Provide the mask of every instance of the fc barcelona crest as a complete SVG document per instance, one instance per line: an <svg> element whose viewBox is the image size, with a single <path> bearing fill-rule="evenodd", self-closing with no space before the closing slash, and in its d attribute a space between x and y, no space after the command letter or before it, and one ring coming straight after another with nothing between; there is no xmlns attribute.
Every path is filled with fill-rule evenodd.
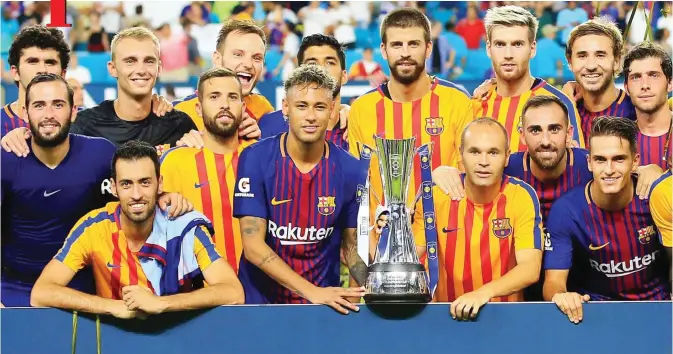
<svg viewBox="0 0 673 354"><path fill-rule="evenodd" d="M327 196L325 197L318 197L318 212L322 215L327 216L332 214L335 210L336 206L335 201L335 197L331 196Z"/></svg>
<svg viewBox="0 0 673 354"><path fill-rule="evenodd" d="M638 239L641 244L646 244L650 242L652 238L656 236L656 232L653 226L648 226L646 227L638 230Z"/></svg>
<svg viewBox="0 0 673 354"><path fill-rule="evenodd" d="M493 232L496 237L501 238L505 238L511 235L512 229L509 218L500 218L492 220Z"/></svg>
<svg viewBox="0 0 673 354"><path fill-rule="evenodd" d="M443 123L443 118L441 117L431 117L425 119L426 121L425 129L428 134L432 136L438 135L442 133L444 128Z"/></svg>

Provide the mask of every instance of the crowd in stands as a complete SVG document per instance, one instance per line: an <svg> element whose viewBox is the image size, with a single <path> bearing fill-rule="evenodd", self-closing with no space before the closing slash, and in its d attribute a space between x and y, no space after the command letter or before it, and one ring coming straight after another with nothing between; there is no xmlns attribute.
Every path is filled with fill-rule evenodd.
<svg viewBox="0 0 673 354"><path fill-rule="evenodd" d="M73 50L82 56L109 52L111 38L122 29L134 26L145 26L153 30L161 40L163 69L162 82L185 82L209 68L214 44L208 39L218 32L221 21L231 18L252 20L262 25L269 39L264 79L284 80L297 65L296 55L302 38L315 33L332 34L347 50L347 62L350 79L368 80L374 84L386 79L388 70L378 48L380 19L396 7L407 6L418 8L433 21L433 40L436 50L426 64L432 72L445 79L458 80L479 80L493 76L490 60L486 56L483 16L488 8L509 4L520 5L530 10L539 20L537 57L530 63L534 76L567 80L573 78L564 59L565 43L572 27L596 15L609 16L624 31L635 7L636 11L627 39L629 46L642 41L648 29L646 18L650 20L652 38L670 52L673 45L673 16L665 16L671 12L670 2L644 1L644 8L635 6L636 2L622 1L600 2L598 7L595 2L511 1L483 1L461 2L419 1L366 2L360 1L245 1L239 2L187 1L154 2L124 1L68 2L67 19L74 26L64 30ZM49 2L10 1L2 3L2 53L6 52L15 33L24 26L36 23L49 23ZM79 67L76 56L69 73L85 84L92 81L86 65Z"/></svg>

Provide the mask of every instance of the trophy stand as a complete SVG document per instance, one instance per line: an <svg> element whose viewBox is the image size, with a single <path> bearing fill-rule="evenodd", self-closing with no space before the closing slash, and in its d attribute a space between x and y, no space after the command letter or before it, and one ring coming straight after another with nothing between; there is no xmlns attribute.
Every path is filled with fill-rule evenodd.
<svg viewBox="0 0 673 354"><path fill-rule="evenodd" d="M385 139L374 136L376 151L383 188L385 205L389 211L388 223L381 236L373 264L368 267L368 273L365 283L366 294L364 298L366 304L402 303L423 304L430 302L432 298L429 290L427 274L424 266L420 262L417 255L415 242L411 230L411 217L406 206L410 179L413 172L413 159L416 154L415 145L416 138L404 139Z"/></svg>

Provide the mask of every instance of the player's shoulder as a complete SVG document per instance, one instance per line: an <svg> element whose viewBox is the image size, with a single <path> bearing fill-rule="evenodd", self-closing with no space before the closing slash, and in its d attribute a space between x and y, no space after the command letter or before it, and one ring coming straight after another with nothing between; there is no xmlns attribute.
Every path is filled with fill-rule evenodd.
<svg viewBox="0 0 673 354"><path fill-rule="evenodd" d="M278 135L262 139L248 146L243 150L241 154L241 158L245 157L248 158L253 158L261 163L263 161L267 161L274 156L275 156L274 152L280 150L281 146L281 139L284 135L280 134Z"/></svg>
<svg viewBox="0 0 673 354"><path fill-rule="evenodd" d="M81 122L96 121L104 119L109 119L115 116L114 105L114 100L104 100L96 106L82 110L77 113L77 118L73 124L77 124Z"/></svg>
<svg viewBox="0 0 673 354"><path fill-rule="evenodd" d="M339 163L346 167L346 170L353 170L358 171L367 161L362 161L353 155L349 152L345 150L331 141L325 140L329 147L330 155L334 156L338 159Z"/></svg>
<svg viewBox="0 0 673 354"><path fill-rule="evenodd" d="M528 153L524 151L518 151L520 152L511 153L508 162L507 168L513 167L517 168L521 166Z"/></svg>
<svg viewBox="0 0 673 354"><path fill-rule="evenodd" d="M580 210L585 208L583 207L590 205L590 202L588 194L588 187L592 180L575 186L574 186L555 200L552 205L551 211L557 209L569 214L574 210Z"/></svg>
<svg viewBox="0 0 673 354"><path fill-rule="evenodd" d="M520 201L528 199L538 203L538 198L537 194L535 190L532 186L521 179L513 176L507 176L505 183L507 184L504 189L505 194L511 194L516 201Z"/></svg>
<svg viewBox="0 0 673 354"><path fill-rule="evenodd" d="M84 149L103 149L108 151L110 150L115 151L116 147L111 141L105 138L101 137L94 137L77 134L70 134L71 142L75 143L79 146Z"/></svg>
<svg viewBox="0 0 673 354"><path fill-rule="evenodd" d="M171 102L176 109L179 109L178 106L181 105L183 106L191 104L195 104L198 98L198 91L193 91L195 92L191 94L182 98L177 99Z"/></svg>
<svg viewBox="0 0 673 354"><path fill-rule="evenodd" d="M455 95L454 97L457 99L466 99L467 101L471 101L471 96L465 88L461 85L459 85L450 81L437 78L435 78L436 89L438 94Z"/></svg>
<svg viewBox="0 0 673 354"><path fill-rule="evenodd" d="M382 88L386 83L384 83L368 91L361 95L352 102L351 107L351 112L358 109L371 110L372 108L372 104L378 102L383 96L381 92Z"/></svg>
<svg viewBox="0 0 673 354"><path fill-rule="evenodd" d="M119 206L119 202L109 202L104 207L95 209L89 212L80 218L73 230L74 233L81 233L85 230L96 230L109 228L115 221L115 214Z"/></svg>
<svg viewBox="0 0 673 354"><path fill-rule="evenodd" d="M185 158L192 157L201 150L195 148L184 146L177 146L172 148L171 148L165 152L161 155L160 162L163 166L174 161L181 161Z"/></svg>
<svg viewBox="0 0 673 354"><path fill-rule="evenodd" d="M673 182L673 175L670 169L669 170L652 183L649 199L658 198L662 196L668 197L670 200L671 189Z"/></svg>
<svg viewBox="0 0 673 354"><path fill-rule="evenodd" d="M536 83L534 86L533 91L535 91L535 94L542 95L554 96L560 99L566 106L571 107L575 107L575 104L570 97L565 94L562 90L558 88L541 78L536 78Z"/></svg>
<svg viewBox="0 0 673 354"><path fill-rule="evenodd" d="M285 121L281 110L277 110L265 114L259 119L258 124L264 138L276 135L285 131L280 127L283 127Z"/></svg>
<svg viewBox="0 0 673 354"><path fill-rule="evenodd" d="M256 93L252 93L244 98L247 107L256 117L260 117L270 112L274 111L274 108L266 97L260 94Z"/></svg>

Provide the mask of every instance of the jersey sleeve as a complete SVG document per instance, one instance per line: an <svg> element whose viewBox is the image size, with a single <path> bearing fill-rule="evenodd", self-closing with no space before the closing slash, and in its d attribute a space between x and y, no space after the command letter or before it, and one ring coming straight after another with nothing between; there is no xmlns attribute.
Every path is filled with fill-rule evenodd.
<svg viewBox="0 0 673 354"><path fill-rule="evenodd" d="M513 222L515 249L516 251L524 249L535 249L542 250L543 239L542 222L539 199L536 193L532 187L524 182L519 182L521 187L517 194L515 201L516 218Z"/></svg>
<svg viewBox="0 0 673 354"><path fill-rule="evenodd" d="M92 238L99 232L101 227L97 222L97 215L88 214L77 222L66 239L64 245L58 252L54 258L68 267L75 272L77 272L89 264L90 257L93 252L92 245Z"/></svg>
<svg viewBox="0 0 673 354"><path fill-rule="evenodd" d="M572 235L571 226L572 220L567 208L570 207L562 199L553 203L548 217L546 221L547 235L548 239L545 242L545 252L543 260L543 270L568 270L572 267L573 249Z"/></svg>
<svg viewBox="0 0 673 354"><path fill-rule="evenodd" d="M348 123L348 139L349 152L354 156L360 159L359 144L363 141L362 136L360 125L360 118L358 112L359 103L358 105L357 102L351 107L349 114Z"/></svg>
<svg viewBox="0 0 673 354"><path fill-rule="evenodd" d="M194 254L199 267L203 271L205 269L218 259L222 258L216 249L211 237L210 233L205 226L201 225L194 230L195 237L194 238Z"/></svg>
<svg viewBox="0 0 673 354"><path fill-rule="evenodd" d="M264 163L263 152L258 144L257 146L244 149L239 160L233 203L233 216L239 218L250 216L261 218L265 220L269 218L269 212L267 206L268 199L266 193L264 181L263 167Z"/></svg>
<svg viewBox="0 0 673 354"><path fill-rule="evenodd" d="M179 171L180 173L180 159L177 152L175 150L183 148L181 147L177 147L169 150L162 155L160 161L161 165L160 168L162 177L163 185L163 190L166 192L180 192L179 188L180 184Z"/></svg>
<svg viewBox="0 0 673 354"><path fill-rule="evenodd" d="M660 188L664 186L660 184L659 188L654 188L649 199L650 209L652 216L660 234L660 238L661 244L665 247L672 247L672 222L671 201L670 188L667 192L665 188Z"/></svg>

